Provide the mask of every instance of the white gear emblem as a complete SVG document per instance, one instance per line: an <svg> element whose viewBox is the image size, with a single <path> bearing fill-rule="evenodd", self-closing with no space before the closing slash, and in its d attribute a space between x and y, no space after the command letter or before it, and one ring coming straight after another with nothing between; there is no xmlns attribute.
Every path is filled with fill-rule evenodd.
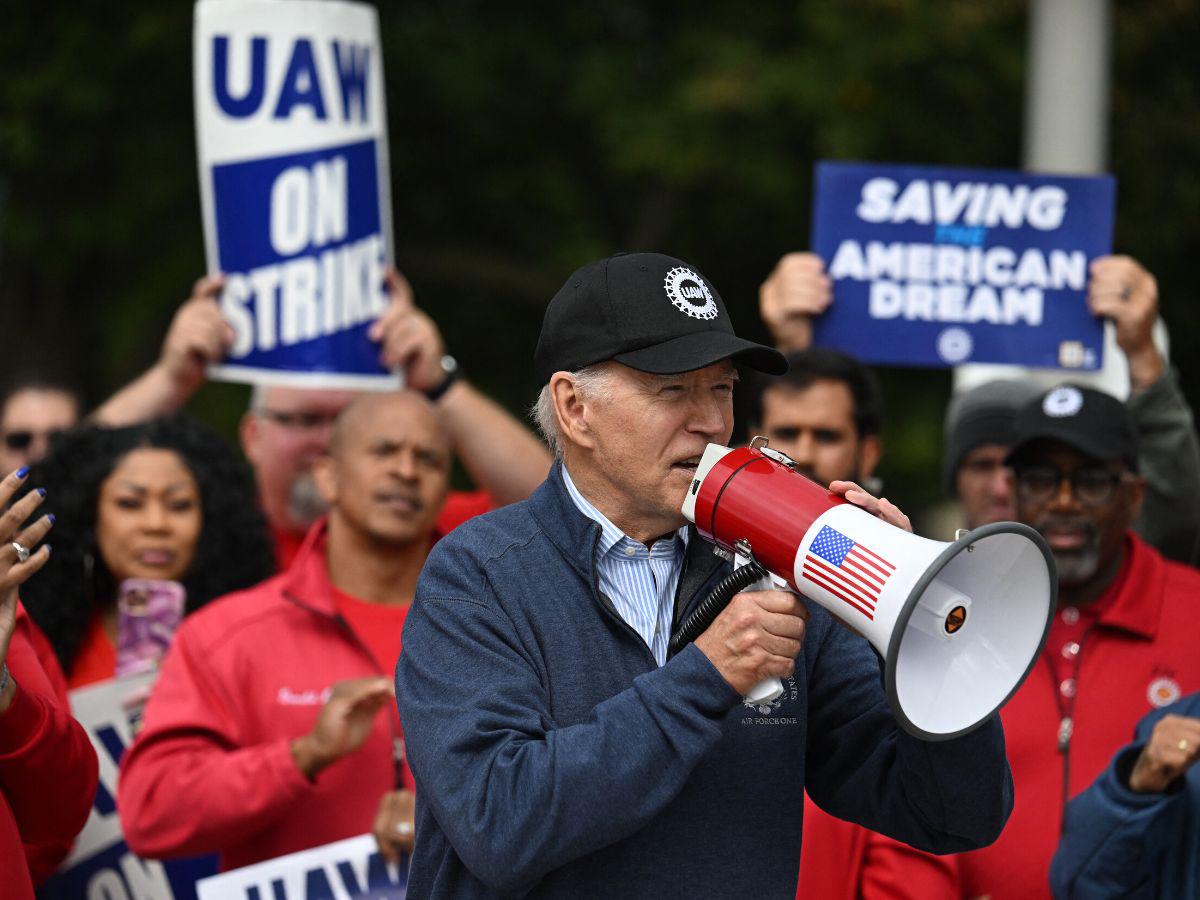
<svg viewBox="0 0 1200 900"><path fill-rule="evenodd" d="M1147 697L1152 706L1159 708L1169 705L1179 699L1182 694L1181 687L1175 679L1168 677L1161 677L1152 681L1147 690Z"/></svg>
<svg viewBox="0 0 1200 900"><path fill-rule="evenodd" d="M719 312L713 296L704 281L690 269L682 267L675 267L668 272L664 281L666 294L676 308L690 317L703 320L710 320L716 318Z"/></svg>
<svg viewBox="0 0 1200 900"><path fill-rule="evenodd" d="M1064 386L1053 390L1045 396L1042 406L1045 414L1051 417L1060 418L1073 416L1079 412L1083 405L1084 399L1082 393L1076 388L1072 386Z"/></svg>

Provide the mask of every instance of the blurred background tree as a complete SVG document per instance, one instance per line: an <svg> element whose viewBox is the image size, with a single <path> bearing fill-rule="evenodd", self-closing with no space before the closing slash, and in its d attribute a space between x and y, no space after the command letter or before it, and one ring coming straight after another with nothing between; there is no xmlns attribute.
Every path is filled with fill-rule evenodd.
<svg viewBox="0 0 1200 900"><path fill-rule="evenodd" d="M516 410L536 393L529 362L545 303L575 265L620 249L659 249L695 262L718 285L742 333L765 337L756 313L758 286L781 253L808 246L812 163L819 158L1019 167L1027 10L1018 0L810 0L804 3L614 2L591 4L406 1L380 4L388 98L397 261L474 381ZM9 4L0 29L0 330L5 342L0 374L29 369L62 372L97 401L153 361L170 316L204 268L192 112L191 4L131 0L120 4L78 0L72 4ZM1193 52L1200 43L1200 8L1189 0L1148 0L1115 4L1110 167L1119 180L1116 248L1139 257L1158 277L1177 362L1192 400L1200 397L1200 369L1188 348L1200 331L1191 267L1200 255L1200 79ZM898 369L885 372L888 415L884 476L889 496L915 510L936 501L941 415L950 387L947 373ZM245 388L213 384L199 394L191 408L230 433L245 403Z"/></svg>

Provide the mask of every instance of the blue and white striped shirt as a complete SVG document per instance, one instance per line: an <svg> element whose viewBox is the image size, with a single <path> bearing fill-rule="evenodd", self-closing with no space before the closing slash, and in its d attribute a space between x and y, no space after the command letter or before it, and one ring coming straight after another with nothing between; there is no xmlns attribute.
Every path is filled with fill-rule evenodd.
<svg viewBox="0 0 1200 900"><path fill-rule="evenodd" d="M578 491L564 465L561 470L565 487L578 509L601 526L601 536L597 551L596 565L601 590L612 602L620 616L643 638L659 665L665 664L674 611L674 596L683 565L688 538L687 526L683 526L671 537L657 540L649 550L643 543L628 537Z"/></svg>

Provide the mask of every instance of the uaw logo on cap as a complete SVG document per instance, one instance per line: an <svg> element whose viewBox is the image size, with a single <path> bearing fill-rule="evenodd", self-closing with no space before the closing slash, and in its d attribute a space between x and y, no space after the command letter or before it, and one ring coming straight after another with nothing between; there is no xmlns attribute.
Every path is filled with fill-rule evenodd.
<svg viewBox="0 0 1200 900"><path fill-rule="evenodd" d="M1048 416L1057 418L1073 416L1079 412L1083 404L1083 395L1077 388L1070 386L1063 386L1050 391L1045 397L1042 404L1043 411Z"/></svg>
<svg viewBox="0 0 1200 900"><path fill-rule="evenodd" d="M718 309L710 290L702 279L690 269L682 267L676 267L669 270L664 281L666 294L676 308L695 319L710 320L717 317Z"/></svg>

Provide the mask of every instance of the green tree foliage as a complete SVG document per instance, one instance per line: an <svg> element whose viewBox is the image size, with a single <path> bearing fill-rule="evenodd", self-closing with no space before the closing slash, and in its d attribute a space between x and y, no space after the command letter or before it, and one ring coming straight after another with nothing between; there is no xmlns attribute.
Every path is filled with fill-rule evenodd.
<svg viewBox="0 0 1200 900"><path fill-rule="evenodd" d="M388 94L397 259L473 379L516 408L535 393L528 362L546 300L576 264L618 249L657 248L694 261L719 286L742 332L763 337L756 315L757 286L781 253L807 246L812 163L827 158L1017 167L1020 161L1027 7L1017 0L810 0L804 3L620 2L585 4L403 1L380 5ZM24 3L6 11L0 33L0 304L7 347L3 369L57 366L84 385L94 401L152 360L169 316L203 266L191 101L191 7L187 3L78 1L68 5ZM1177 0L1121 4L1115 13L1111 159L1120 183L1117 247L1141 258L1159 277L1181 367L1192 396L1200 398L1200 371L1189 363L1189 340L1200 333L1200 314L1192 302L1200 190L1200 91L1194 59L1200 28L1196 5ZM920 506L936 497L941 412L949 386L944 372L889 371L886 477L893 497ZM197 410L230 428L243 397L237 388L210 386L197 399Z"/></svg>

